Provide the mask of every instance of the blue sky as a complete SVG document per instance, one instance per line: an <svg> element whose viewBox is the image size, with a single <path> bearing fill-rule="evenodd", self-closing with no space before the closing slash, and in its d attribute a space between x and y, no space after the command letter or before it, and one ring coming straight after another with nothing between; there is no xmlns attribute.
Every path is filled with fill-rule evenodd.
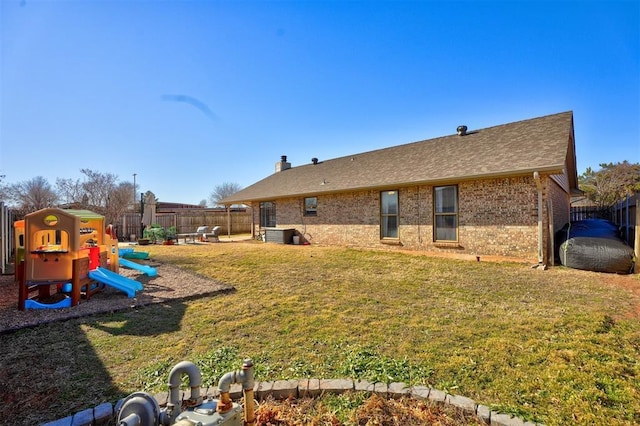
<svg viewBox="0 0 640 426"><path fill-rule="evenodd" d="M227 182L247 186L273 173L281 155L286 155L293 166L309 163L312 157L326 159L455 133L460 123L476 129L566 111L573 110L579 173L602 162L640 161L640 1L505 1L501 2L371 1L68 1L0 0L0 173L9 184L42 176L54 185L56 178L81 178L83 168L117 175L121 181L136 181L139 191L152 190L160 200L196 204L207 198L215 186Z"/></svg>

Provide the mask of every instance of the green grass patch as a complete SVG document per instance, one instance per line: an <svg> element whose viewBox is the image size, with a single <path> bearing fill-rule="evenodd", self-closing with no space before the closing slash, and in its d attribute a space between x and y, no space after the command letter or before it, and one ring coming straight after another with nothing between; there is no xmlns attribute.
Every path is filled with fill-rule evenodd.
<svg viewBox="0 0 640 426"><path fill-rule="evenodd" d="M213 386L223 373L239 368L244 357L254 359L257 381L308 377L361 379L426 385L469 397L492 408L548 424L632 424L640 422L640 320L633 313L640 302L634 292L609 282L613 279L640 287L638 277L620 277L559 268L541 272L519 264L458 261L403 253L309 246L291 246L256 243L228 243L188 246L149 246L152 257L235 286L233 293L143 307L131 311L65 321L2 336L0 381L5 402L10 388L14 399L36 389L48 405L39 412L33 400L33 412L51 419L138 391L164 392L170 368L181 360L191 360L201 368L205 386ZM323 403L338 412L350 412L339 407L353 403L338 398ZM23 392L18 384L28 383Z"/></svg>

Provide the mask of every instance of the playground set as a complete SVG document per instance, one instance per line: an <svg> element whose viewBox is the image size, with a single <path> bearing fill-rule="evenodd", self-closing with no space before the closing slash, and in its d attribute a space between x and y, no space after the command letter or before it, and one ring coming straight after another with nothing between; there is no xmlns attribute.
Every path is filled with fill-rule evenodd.
<svg viewBox="0 0 640 426"><path fill-rule="evenodd" d="M46 208L25 216L25 219L14 223L15 235L15 278L19 287L18 310L31 309L64 308L78 305L83 295L87 301L95 293L107 285L125 293L130 298L143 289L142 283L118 274L120 266L139 270L150 276L156 275L155 269L120 257L117 238L110 225L105 226L104 217L88 210L65 210L54 208ZM51 299L60 299L52 304Z"/></svg>

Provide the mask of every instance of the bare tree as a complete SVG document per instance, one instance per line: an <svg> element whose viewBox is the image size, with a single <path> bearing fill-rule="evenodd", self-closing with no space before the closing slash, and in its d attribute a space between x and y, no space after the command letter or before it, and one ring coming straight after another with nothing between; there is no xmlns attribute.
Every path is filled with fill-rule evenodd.
<svg viewBox="0 0 640 426"><path fill-rule="evenodd" d="M102 213L106 207L112 190L116 187L117 177L116 175L109 173L102 173L87 169L81 169L81 172L87 177L83 183L82 186L88 199L88 207Z"/></svg>
<svg viewBox="0 0 640 426"><path fill-rule="evenodd" d="M58 200L58 196L55 190L43 176L38 176L33 179L12 184L7 187L7 194L10 201L14 206L17 211L24 215L44 208L55 206Z"/></svg>
<svg viewBox="0 0 640 426"><path fill-rule="evenodd" d="M226 182L216 186L212 192L209 197L209 201L212 206L216 206L220 205L220 201L223 199L240 191L242 188L239 184L235 183Z"/></svg>
<svg viewBox="0 0 640 426"><path fill-rule="evenodd" d="M107 223L115 223L127 209L131 209L131 195L133 192L133 184L128 181L117 183L117 176L109 173L104 173L98 172L88 169L80 169L85 176L85 180L57 179L56 184L58 192L65 203L76 208L89 209L105 216Z"/></svg>
<svg viewBox="0 0 640 426"><path fill-rule="evenodd" d="M88 204L88 197L84 197L85 193L81 179L73 180L74 179L56 178L56 189L59 195L61 202L67 205L70 205L79 208L87 208L87 206L83 204L85 199Z"/></svg>
<svg viewBox="0 0 640 426"><path fill-rule="evenodd" d="M131 195L133 191L133 184L130 182L122 182L110 190L108 197L104 215L107 223L116 223L121 216L131 207Z"/></svg>
<svg viewBox="0 0 640 426"><path fill-rule="evenodd" d="M608 207L634 193L640 191L640 163L630 163L626 160L620 163L604 163L600 164L600 170L596 171L588 167L583 174L579 176L579 187L586 193L588 198L595 202L601 207Z"/></svg>
<svg viewBox="0 0 640 426"><path fill-rule="evenodd" d="M8 199L8 190L7 186L2 183L6 176L4 175L0 175L0 202L6 202Z"/></svg>

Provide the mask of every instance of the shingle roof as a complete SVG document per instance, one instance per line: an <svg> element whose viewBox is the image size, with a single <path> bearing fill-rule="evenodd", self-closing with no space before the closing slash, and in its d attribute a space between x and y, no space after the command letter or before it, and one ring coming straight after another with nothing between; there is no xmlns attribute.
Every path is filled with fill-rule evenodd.
<svg viewBox="0 0 640 426"><path fill-rule="evenodd" d="M292 196L306 196L348 191L456 181L480 178L528 174L534 171L557 173L562 173L567 161L573 157L573 115L570 111L467 132L463 137L456 134L347 156L290 168L274 174L222 200L225 204L274 199ZM568 166L572 169L576 166L574 161Z"/></svg>

